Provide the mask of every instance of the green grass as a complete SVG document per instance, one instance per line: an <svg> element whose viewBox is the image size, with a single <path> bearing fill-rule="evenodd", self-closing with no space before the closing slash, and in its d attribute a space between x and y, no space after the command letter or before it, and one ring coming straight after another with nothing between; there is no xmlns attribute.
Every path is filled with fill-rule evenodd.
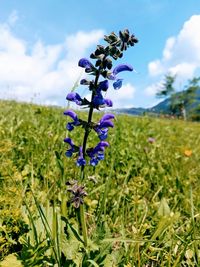
<svg viewBox="0 0 200 267"><path fill-rule="evenodd" d="M123 115L117 115L114 128L109 133L109 140L110 146L106 151L105 159L95 169L90 166L86 168L86 179L85 184L88 195L85 201L86 218L90 243L87 253L87 266L200 266L200 260L200 151L200 127L198 123L185 122L178 120L157 119L146 117L134 117ZM67 147L62 141L68 133L65 128L67 120L62 109L15 103L11 101L0 101L0 108L0 254L2 260L8 255L14 253L23 262L23 258L31 258L37 252L41 257L41 263L34 265L34 261L23 266L49 266L44 263L46 258L52 262L62 252L69 261L67 266L78 266L71 263L79 260L80 254L75 253L81 248L74 248L69 254L69 249L75 239L65 240L65 247L60 243L61 237L56 234L66 224L68 228L68 234L72 232L76 235L76 215L74 210L68 203L70 195L67 191L66 181L78 179L80 172L73 159L66 158L64 154ZM76 143L81 144L83 131L77 128L70 135ZM97 138L91 134L89 140L92 144L97 144ZM52 238L52 244L48 243L45 237L49 234ZM156 141L152 144L148 142L148 137L153 137ZM95 120L99 119L101 114L94 114ZM49 223L49 229L44 229L45 223ZM91 175L96 180L96 184L90 179ZM84 118L88 114L81 113ZM26 247L33 250L27 252ZM77 255L75 261L73 253ZM42 223L46 218L48 222ZM61 221L61 216L66 219Z"/></svg>

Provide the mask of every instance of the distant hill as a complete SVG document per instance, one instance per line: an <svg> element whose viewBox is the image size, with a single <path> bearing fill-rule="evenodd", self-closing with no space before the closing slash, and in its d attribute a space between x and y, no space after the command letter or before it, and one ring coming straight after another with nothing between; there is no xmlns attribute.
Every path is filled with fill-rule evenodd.
<svg viewBox="0 0 200 267"><path fill-rule="evenodd" d="M116 112L128 114L138 116L145 114L171 114L171 110L170 107L171 103L171 99L170 97L162 101L156 105L150 108L140 108L142 107L136 108L132 107L132 108L117 109ZM200 105L200 90L198 90L195 97L195 100L187 107L187 111L189 114L194 113L194 109L198 106ZM181 94L181 92L179 92L175 94L175 96Z"/></svg>

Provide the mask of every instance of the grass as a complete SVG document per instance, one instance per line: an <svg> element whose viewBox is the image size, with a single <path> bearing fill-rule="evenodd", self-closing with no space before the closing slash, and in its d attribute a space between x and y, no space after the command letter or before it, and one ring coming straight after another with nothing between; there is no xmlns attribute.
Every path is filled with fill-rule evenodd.
<svg viewBox="0 0 200 267"><path fill-rule="evenodd" d="M67 148L63 141L66 136L66 118L62 115L63 109L46 107L1 100L0 105L0 208L0 257L4 266L16 256L23 266L164 266L200 266L200 185L199 181L200 175L200 136L199 123L186 122L179 120L171 120L146 117L134 117L123 115L117 115L114 129L109 132L109 141L111 145L106 152L106 159L99 164L96 169L88 167L86 171L86 190L88 195L85 201L85 206L89 240L88 250L83 255L81 245L77 243L77 239L83 239L79 235L75 219L77 215L74 210L69 204L69 194L67 190L66 181L77 179L79 171L73 160L66 158L64 154ZM81 145L82 139L82 129L77 129L73 133L73 139ZM55 260L63 254L67 260L67 265L63 265ZM67 239L62 236L64 227L70 237ZM91 135L89 142L97 143L97 138ZM156 138L154 143L147 142L149 137ZM99 118L101 114L95 114L95 121Z"/></svg>

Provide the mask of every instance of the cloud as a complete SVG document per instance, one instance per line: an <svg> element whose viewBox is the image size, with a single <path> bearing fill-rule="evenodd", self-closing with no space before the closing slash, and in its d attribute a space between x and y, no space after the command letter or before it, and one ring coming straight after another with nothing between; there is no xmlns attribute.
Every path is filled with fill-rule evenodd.
<svg viewBox="0 0 200 267"><path fill-rule="evenodd" d="M16 10L9 17L7 22L3 24L0 24L0 97L5 99L10 98L25 101L31 101L34 97L36 102L52 104L59 103L62 99L72 87L82 71L77 65L77 63L80 57L84 57L88 49L89 48L94 45L103 37L104 31L102 30L95 30L88 32L80 31L72 35L67 36L64 42L52 45L45 44L40 40L31 45L25 40L19 38L14 34L12 26L15 24L18 18Z"/></svg>
<svg viewBox="0 0 200 267"><path fill-rule="evenodd" d="M126 108L131 107L134 105L132 104L136 89L129 83L125 84L118 90L114 90L111 85L110 87L107 94L106 93L106 98L108 98L112 99L113 103L113 108Z"/></svg>
<svg viewBox="0 0 200 267"><path fill-rule="evenodd" d="M160 87L161 89L162 83L161 81L158 82L153 84L147 87L146 86L145 93L147 96L152 96L156 95L156 94L159 90Z"/></svg>
<svg viewBox="0 0 200 267"><path fill-rule="evenodd" d="M163 50L163 54L161 59L157 59L149 63L148 68L150 76L157 76L162 75L167 73L171 73L172 75L176 75L182 79L189 79L193 77L196 71L200 69L200 40L199 36L200 22L200 15L193 15L189 20L185 22L181 30L176 37L174 36L167 39L165 46Z"/></svg>

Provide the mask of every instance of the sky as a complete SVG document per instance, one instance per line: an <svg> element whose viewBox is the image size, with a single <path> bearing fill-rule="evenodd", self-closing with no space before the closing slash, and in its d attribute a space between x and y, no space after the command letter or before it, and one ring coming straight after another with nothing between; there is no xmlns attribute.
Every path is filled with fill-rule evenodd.
<svg viewBox="0 0 200 267"><path fill-rule="evenodd" d="M124 57L113 64L126 63L132 65L136 72L122 72L119 78L123 78L123 87L119 90L114 90L111 85L105 97L113 99L113 108L151 107L160 101L155 96L162 84L166 74L176 75L176 90L183 90L189 79L200 75L200 0L115 0L84 0L36 0L32 1L22 0L0 0L0 99L12 99L48 105L55 105L66 106L66 94L71 91L75 83L86 76L83 70L78 65L78 59L88 57L94 50L97 44L105 44L103 36L113 31L117 32L126 28L138 38L139 42L124 53ZM76 90L83 96L88 96L87 87L79 86Z"/></svg>

